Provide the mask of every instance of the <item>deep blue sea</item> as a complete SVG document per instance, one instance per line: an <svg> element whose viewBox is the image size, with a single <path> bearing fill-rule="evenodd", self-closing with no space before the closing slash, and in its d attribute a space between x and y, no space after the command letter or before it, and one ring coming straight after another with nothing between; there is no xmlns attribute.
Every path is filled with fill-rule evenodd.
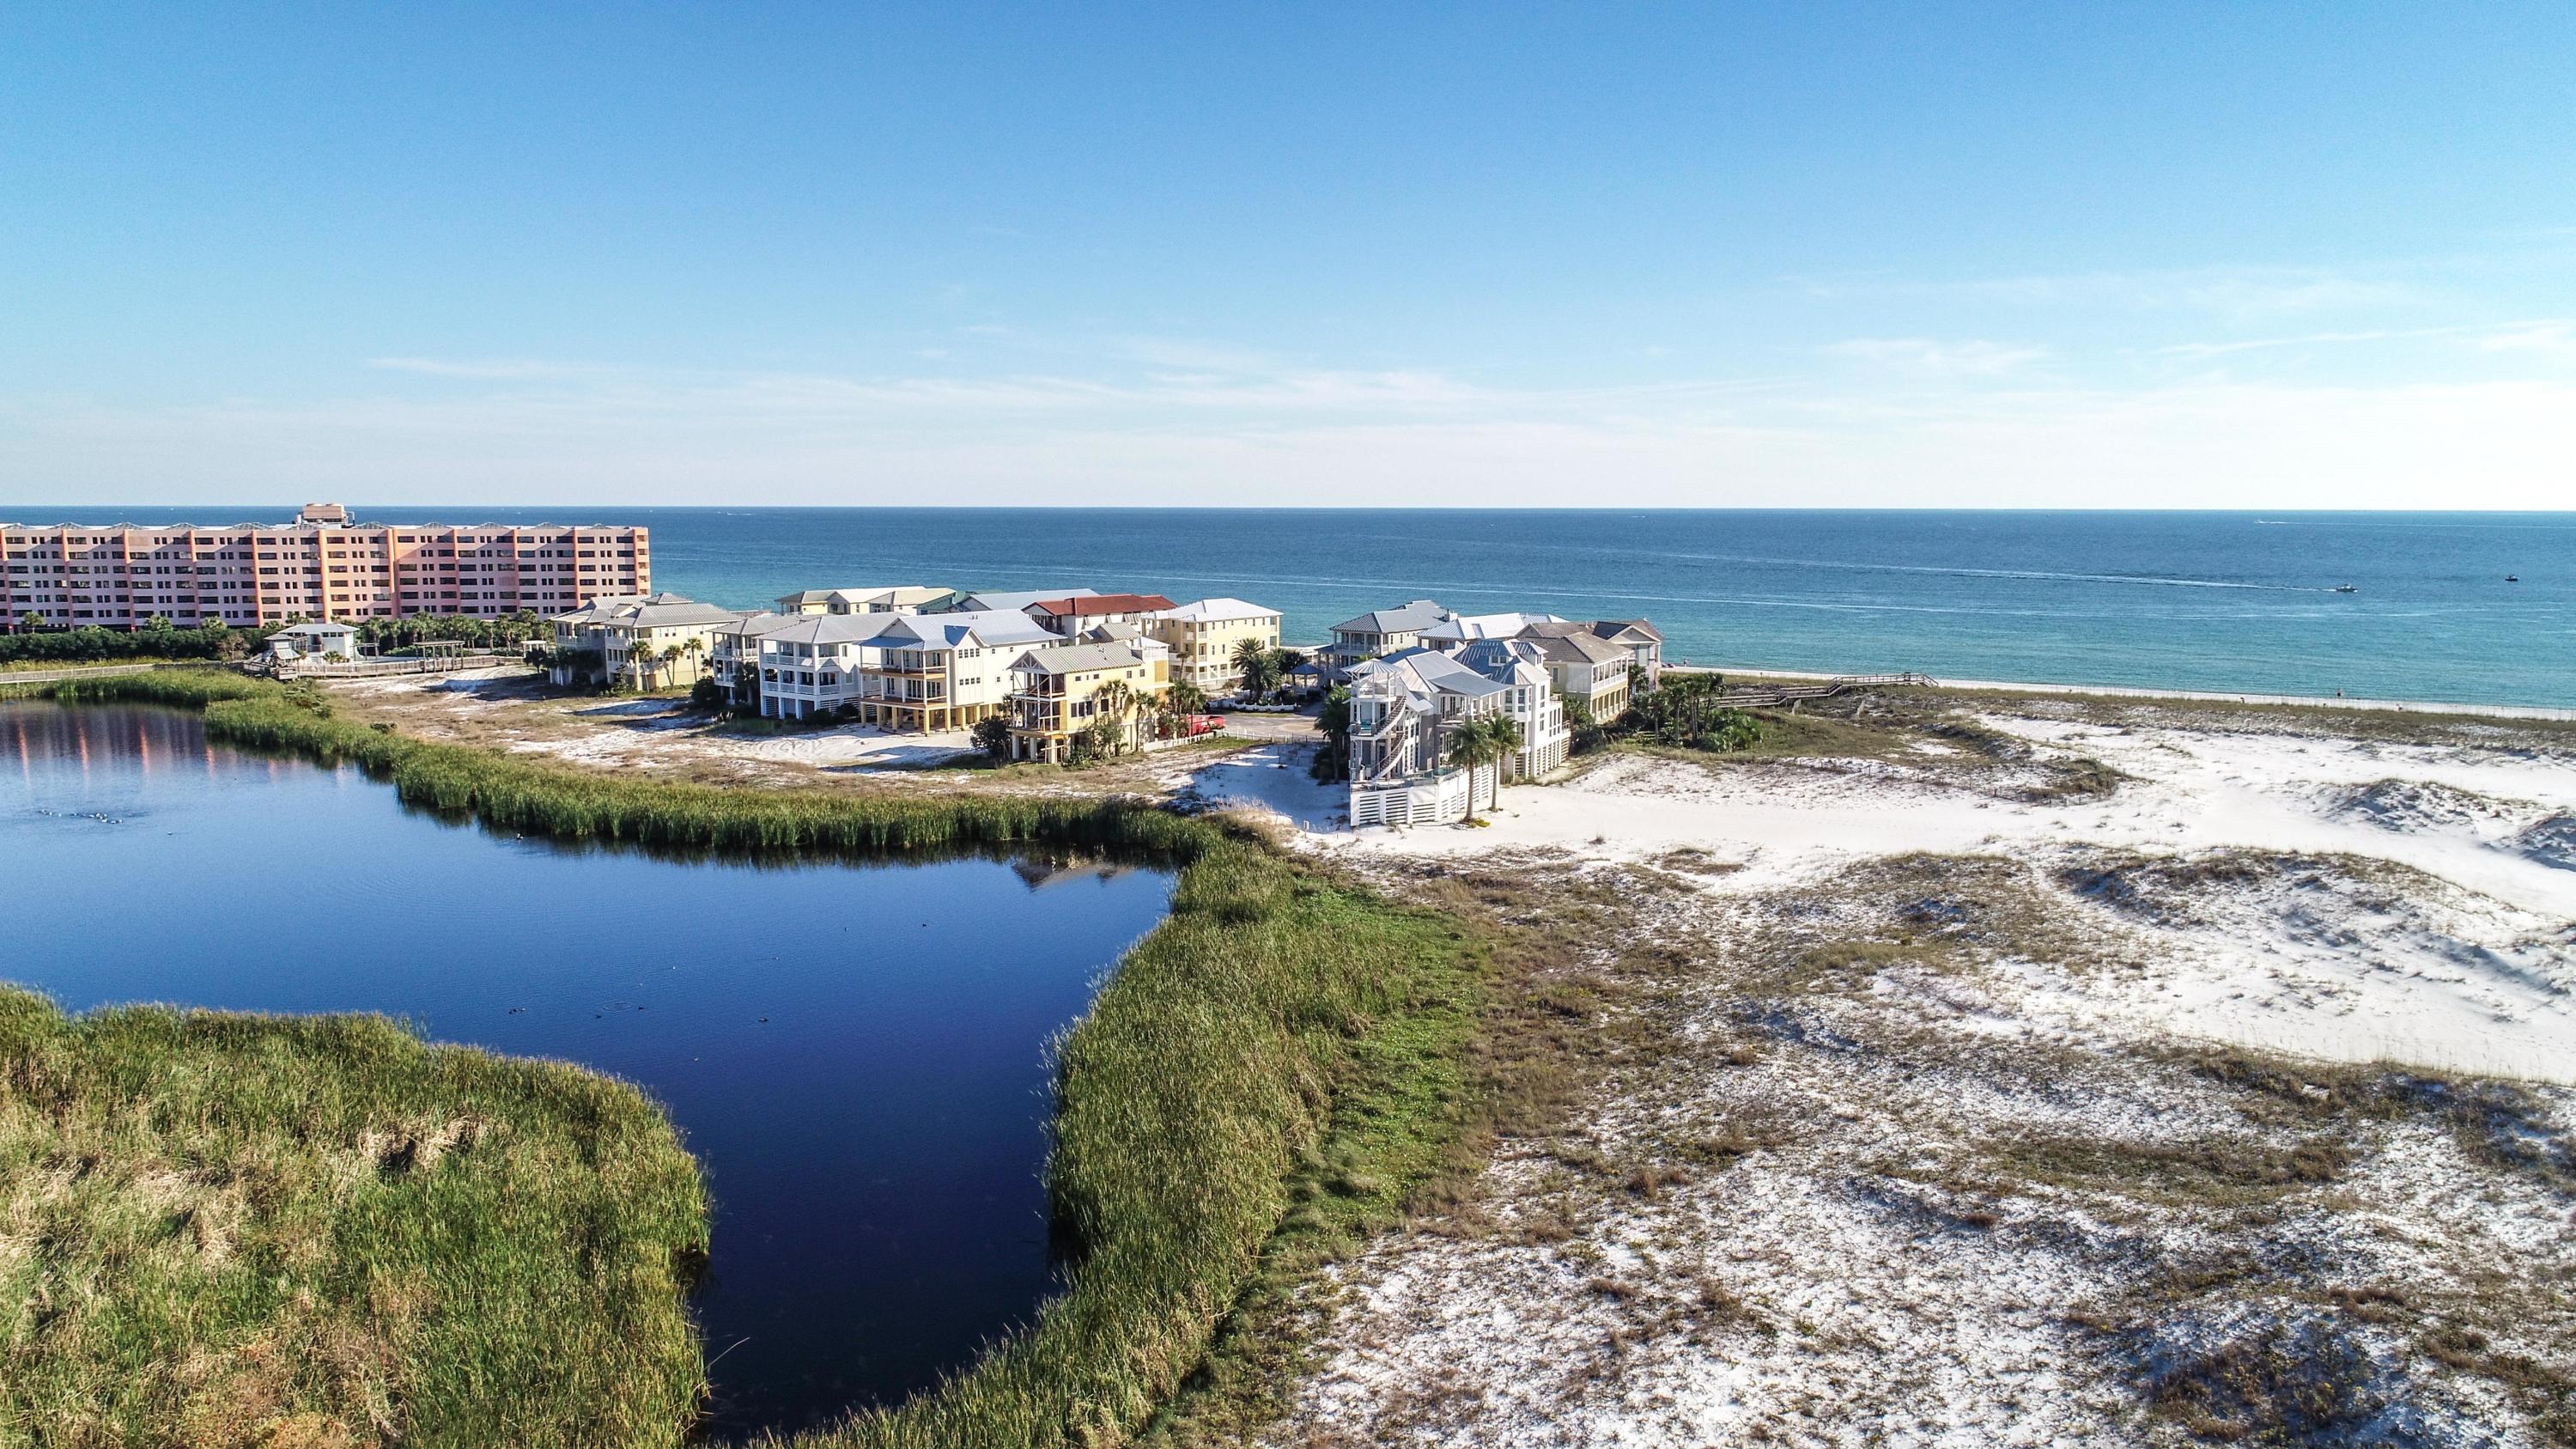
<svg viewBox="0 0 2576 1449"><path fill-rule="evenodd" d="M1468 612L1524 608L1577 617L1645 615L1666 632L1668 658L1726 666L1853 672L1911 669L1956 678L2576 707L2576 513L2175 513L2171 512L703 509L379 510L358 506L360 516L396 521L635 522L652 528L657 587L744 607L798 588L911 583L1004 589L1083 585L1193 597L1229 593L1281 608L1291 640L1320 641L1333 621L1422 596ZM125 514L140 522L288 517L286 507L134 511L95 507L0 510L29 521Z"/></svg>

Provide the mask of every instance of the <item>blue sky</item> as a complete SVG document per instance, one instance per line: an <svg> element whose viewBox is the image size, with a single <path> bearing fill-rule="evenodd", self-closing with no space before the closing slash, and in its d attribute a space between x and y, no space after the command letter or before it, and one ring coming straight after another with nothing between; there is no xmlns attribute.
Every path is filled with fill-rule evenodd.
<svg viewBox="0 0 2576 1449"><path fill-rule="evenodd" d="M375 503L1270 502L2555 507L2576 493L2576 28L2563 4L1691 7L17 6L0 13L0 503L194 503L328 496Z"/></svg>

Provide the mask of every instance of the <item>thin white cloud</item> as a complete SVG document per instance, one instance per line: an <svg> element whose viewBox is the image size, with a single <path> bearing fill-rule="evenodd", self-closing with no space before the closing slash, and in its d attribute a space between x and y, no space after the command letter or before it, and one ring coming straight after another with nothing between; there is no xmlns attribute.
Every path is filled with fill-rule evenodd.
<svg viewBox="0 0 2576 1449"><path fill-rule="evenodd" d="M2534 354L2553 360L2576 360L2576 322L2562 321L2532 322L2501 330L2481 340L2480 348L2493 352Z"/></svg>
<svg viewBox="0 0 2576 1449"><path fill-rule="evenodd" d="M2153 349L2155 355L2194 359L2289 348L2350 345L2456 337L2472 338L2482 351L2553 351L2571 344L2571 324L2563 321L2539 320L2504 324L2481 323L2440 326L2315 332L2291 335L2173 344Z"/></svg>
<svg viewBox="0 0 2576 1449"><path fill-rule="evenodd" d="M1894 396L1806 384L1554 392L1472 388L1434 376L1426 404L1410 382L1356 373L1324 385L1334 405L1320 408L1281 384L1208 389L1227 404L1177 409L1152 386L1121 390L1033 379L1010 386L765 377L319 402L132 409L64 399L0 402L0 498L201 499L317 489L389 502L466 503L536 496L589 505L704 502L751 496L774 503L862 503L935 497L967 503L1182 503L1695 506L1816 504L1846 506L2563 507L2564 459L2576 455L2576 381L2502 381L2460 385L2330 386L2206 383L2132 389L2013 385Z"/></svg>
<svg viewBox="0 0 2576 1449"><path fill-rule="evenodd" d="M1930 376L1949 377L1992 377L2016 372L2048 357L2047 348L1974 340L1947 343L1925 338L1859 338L1827 345L1820 350L1829 356L1855 360Z"/></svg>

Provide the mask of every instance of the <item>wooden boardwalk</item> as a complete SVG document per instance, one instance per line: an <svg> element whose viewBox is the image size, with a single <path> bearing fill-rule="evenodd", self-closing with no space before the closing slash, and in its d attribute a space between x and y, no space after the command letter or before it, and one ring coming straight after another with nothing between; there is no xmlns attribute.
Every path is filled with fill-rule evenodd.
<svg viewBox="0 0 2576 1449"><path fill-rule="evenodd" d="M523 660L517 656L486 652L448 656L365 657L349 661L300 659L277 670L280 678L373 678L423 674L439 674L523 664Z"/></svg>

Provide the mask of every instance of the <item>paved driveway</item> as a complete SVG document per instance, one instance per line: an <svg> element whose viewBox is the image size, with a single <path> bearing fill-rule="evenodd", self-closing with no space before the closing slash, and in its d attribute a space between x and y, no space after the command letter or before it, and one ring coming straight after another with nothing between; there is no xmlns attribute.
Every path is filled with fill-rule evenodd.
<svg viewBox="0 0 2576 1449"><path fill-rule="evenodd" d="M1290 714L1255 713L1237 710L1224 712L1227 723L1225 733L1230 737L1253 740L1307 742L1319 737L1313 712Z"/></svg>

